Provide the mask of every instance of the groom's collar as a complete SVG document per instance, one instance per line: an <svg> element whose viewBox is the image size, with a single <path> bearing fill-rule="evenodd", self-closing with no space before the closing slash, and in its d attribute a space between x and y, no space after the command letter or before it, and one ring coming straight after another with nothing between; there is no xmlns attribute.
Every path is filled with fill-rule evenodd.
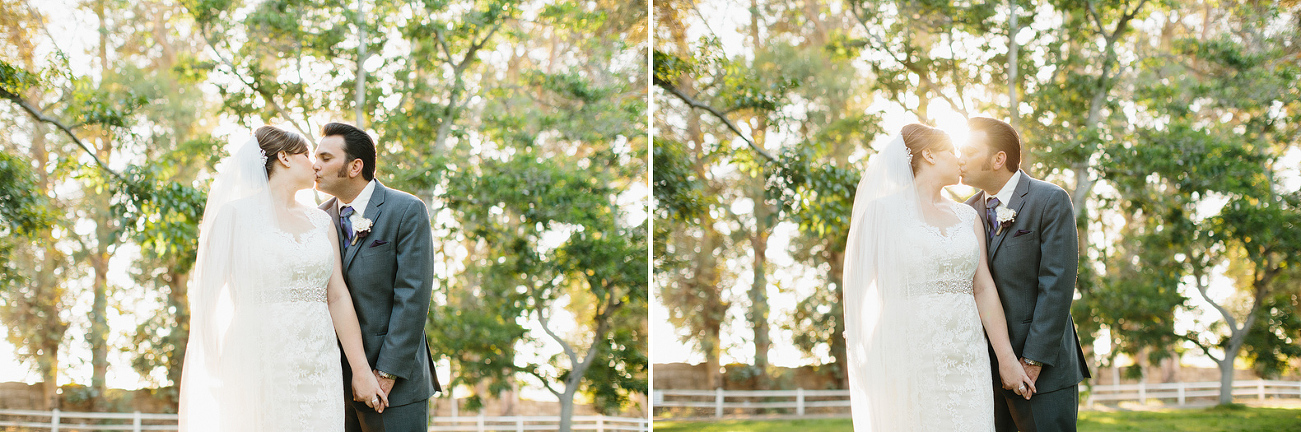
<svg viewBox="0 0 1301 432"><path fill-rule="evenodd" d="M993 197L997 197L1000 203L1010 203L1015 191L1019 184L1023 173L1019 170L1014 173L1002 187Z"/></svg>
<svg viewBox="0 0 1301 432"><path fill-rule="evenodd" d="M341 211L343 206L351 206L359 217L364 217L366 208L367 208L379 180L373 179L367 183L367 184L352 202L348 203L341 202L343 200L338 200L337 208Z"/></svg>

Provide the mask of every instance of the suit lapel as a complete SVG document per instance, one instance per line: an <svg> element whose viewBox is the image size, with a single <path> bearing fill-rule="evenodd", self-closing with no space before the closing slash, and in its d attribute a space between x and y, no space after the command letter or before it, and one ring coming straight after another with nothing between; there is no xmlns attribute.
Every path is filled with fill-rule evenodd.
<svg viewBox="0 0 1301 432"><path fill-rule="evenodd" d="M370 234L376 233L376 227L386 196L387 189L377 181L374 190L366 208L364 217L372 222ZM366 238L358 239L357 243L348 247L343 260L344 270L348 269L360 249L364 248L366 244L370 240L369 235Z"/></svg>
<svg viewBox="0 0 1301 432"><path fill-rule="evenodd" d="M1014 210L1017 217L1021 216L1021 211L1026 201L1025 197L1028 193L1030 178L1024 171L1021 171L1021 177L1006 208ZM1009 228L995 236L989 246L989 257L991 261L996 254L1000 245L1008 235Z"/></svg>
<svg viewBox="0 0 1301 432"><path fill-rule="evenodd" d="M331 198L324 203L321 207L329 215L336 230L339 248L343 252L344 243L347 241L341 225L337 201L337 198Z"/></svg>

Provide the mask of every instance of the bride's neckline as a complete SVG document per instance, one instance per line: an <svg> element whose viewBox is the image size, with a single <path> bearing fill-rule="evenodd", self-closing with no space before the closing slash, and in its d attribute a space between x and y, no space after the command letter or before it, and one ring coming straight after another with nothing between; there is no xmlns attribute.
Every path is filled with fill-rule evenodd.
<svg viewBox="0 0 1301 432"><path fill-rule="evenodd" d="M295 233L278 226L273 229L274 232L283 235L295 244L301 244L307 241L315 231L319 231L319 225L306 208L301 207L297 208L287 209L294 212L301 212L302 216L306 219L307 223L306 229L301 232Z"/></svg>
<svg viewBox="0 0 1301 432"><path fill-rule="evenodd" d="M935 225L928 222L923 214L921 218L918 222L922 227L935 233L943 237L951 237L955 228L960 227L963 221L961 217L955 209L951 214L954 218L953 222L944 226ZM955 208L946 203L935 203L935 208L942 208L948 210L952 210Z"/></svg>

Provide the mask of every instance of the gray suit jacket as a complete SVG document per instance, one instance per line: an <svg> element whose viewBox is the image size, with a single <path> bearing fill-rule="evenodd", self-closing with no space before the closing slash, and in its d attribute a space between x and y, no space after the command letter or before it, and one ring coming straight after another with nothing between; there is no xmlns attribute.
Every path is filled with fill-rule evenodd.
<svg viewBox="0 0 1301 432"><path fill-rule="evenodd" d="M433 285L433 245L429 219L425 205L419 198L403 192L389 189L377 182L364 214L373 223L370 232L345 249L346 237L340 225L336 198L331 198L319 207L332 216L339 235L343 274L358 316L367 360L374 369L392 374L398 377L388 397L391 406L398 406L427 399L441 390L424 332ZM344 378L346 400L351 400L351 371L344 358Z"/></svg>
<svg viewBox="0 0 1301 432"><path fill-rule="evenodd" d="M1060 187L1031 177L1023 172L1007 208L1017 211L1013 222L988 243L989 267L1006 316L1011 344L1017 356L1041 362L1044 366L1036 382L1038 393L1044 393L1075 385L1090 375L1079 343L1070 309L1075 290L1078 256L1076 223L1069 195ZM986 193L980 192L965 202L977 210L983 222L986 209ZM992 346L990 352L994 383L1001 383Z"/></svg>

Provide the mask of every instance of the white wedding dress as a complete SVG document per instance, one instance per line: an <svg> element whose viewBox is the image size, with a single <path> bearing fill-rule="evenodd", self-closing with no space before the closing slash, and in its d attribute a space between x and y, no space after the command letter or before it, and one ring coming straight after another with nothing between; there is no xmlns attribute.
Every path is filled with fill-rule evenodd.
<svg viewBox="0 0 1301 432"><path fill-rule="evenodd" d="M256 429L274 431L343 431L344 403L340 351L326 300L326 284L337 264L327 230L334 227L326 212L313 208L307 212L313 228L297 236L278 229L275 235L255 240L248 251L260 257L250 271L272 275L271 283L248 293L261 298L250 303L245 311L235 311L232 327L239 327L245 323L265 323L267 328L248 328L235 333L263 339L255 344L265 348L263 366L269 381L248 391L262 392L260 398L266 405L255 411L261 415Z"/></svg>
<svg viewBox="0 0 1301 432"><path fill-rule="evenodd" d="M872 159L857 189L845 257L844 284L847 353L854 431L994 431L993 390L987 344L973 293L973 282L982 252L974 227L978 216L973 208L947 199L938 205L954 223L945 227L928 226L920 210L920 202L902 138L897 137Z"/></svg>
<svg viewBox="0 0 1301 432"><path fill-rule="evenodd" d="M946 203L956 212L959 221L953 226L941 229L921 223L911 234L915 236L913 244L926 259L907 267L907 271L916 272L916 279L929 281L909 287L910 307L922 324L916 343L918 382L916 388L921 416L917 430L932 431L964 431L993 430L993 400L991 372L987 344L973 293L973 282L980 254L979 243L973 228L977 215L976 211L967 205L950 201Z"/></svg>
<svg viewBox="0 0 1301 432"><path fill-rule="evenodd" d="M256 141L251 140L218 169L201 226L199 248L190 294L192 316L180 394L180 431L343 431L345 405L339 347L327 303L327 283L338 262L328 232L335 227L326 212L310 207L287 209L272 206L263 162Z"/></svg>

